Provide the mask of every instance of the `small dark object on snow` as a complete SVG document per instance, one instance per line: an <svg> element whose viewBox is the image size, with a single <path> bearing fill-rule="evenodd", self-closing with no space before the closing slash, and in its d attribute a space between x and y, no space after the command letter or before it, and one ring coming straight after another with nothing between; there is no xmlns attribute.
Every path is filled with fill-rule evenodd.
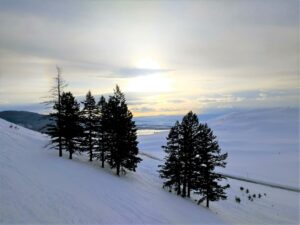
<svg viewBox="0 0 300 225"><path fill-rule="evenodd" d="M258 198L261 198L262 197L260 193L258 194Z"/></svg>
<svg viewBox="0 0 300 225"><path fill-rule="evenodd" d="M238 203L242 202L240 201L242 200L238 197L235 197L235 201Z"/></svg>
<svg viewBox="0 0 300 225"><path fill-rule="evenodd" d="M256 198L256 194L253 194L253 198Z"/></svg>
<svg viewBox="0 0 300 225"><path fill-rule="evenodd" d="M242 192L244 189L244 187L241 186L240 189Z"/></svg>
<svg viewBox="0 0 300 225"><path fill-rule="evenodd" d="M246 193L249 193L249 191L250 190L246 189Z"/></svg>

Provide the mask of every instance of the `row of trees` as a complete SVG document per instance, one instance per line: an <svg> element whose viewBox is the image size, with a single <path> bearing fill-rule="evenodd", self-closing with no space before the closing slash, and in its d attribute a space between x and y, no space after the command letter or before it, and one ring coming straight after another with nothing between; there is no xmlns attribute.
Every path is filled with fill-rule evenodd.
<svg viewBox="0 0 300 225"><path fill-rule="evenodd" d="M226 163L227 153L222 154L215 136L214 135L212 130L205 124L199 123L197 115L190 111L186 116L184 116L181 123L177 121L171 129L167 138L167 146L162 146L166 154L164 165L160 165L160 176L165 179L164 186L174 190L183 197L190 197L191 192L202 195L202 198L199 199L198 204L206 200L206 206L209 207L209 201L216 201L220 199L227 199L224 190L230 186L228 185L221 186L218 182L226 177L214 171L215 167L225 167Z"/></svg>
<svg viewBox="0 0 300 225"><path fill-rule="evenodd" d="M60 75L60 69L57 68L58 73L55 79L55 85L51 91L53 100L47 103L54 104L51 116L54 123L49 126L48 131L54 148L59 149L59 156L62 156L62 151L65 150L69 153L70 160L75 151L84 152L88 153L90 162L95 159L100 160L103 168L107 162L111 168L116 168L116 174L118 175L126 169L134 171L141 160L138 155L136 127L132 118L132 114L128 109L125 97L117 85L113 95L106 100L102 95L97 103L89 90L84 101L82 110L71 92L63 92L63 88L66 86ZM197 115L190 111L188 114L184 116L181 122L177 121L168 134L166 146L162 146L166 154L165 163L159 166L160 177L164 179L164 186L174 190L183 197L190 197L192 193L199 194L203 197L199 198L198 204L206 200L206 206L209 207L209 201L216 201L220 199L226 199L225 189L230 185L220 185L219 181L226 178L222 175L215 172L215 167L225 167L226 163L227 153L222 155L216 137L211 129L205 124L199 123Z"/></svg>
<svg viewBox="0 0 300 225"><path fill-rule="evenodd" d="M50 114L53 121L48 128L48 133L51 138L52 145L59 150L59 156L62 156L62 150L69 152L69 158L72 159L72 155L76 151L88 153L90 162L94 159L100 160L103 168L106 161L112 168L116 168L116 174L118 175L126 169L134 171L141 160L138 156L136 127L132 118L132 114L128 109L125 97L117 85L112 96L109 96L108 101L102 95L97 103L89 90L83 103L83 110L80 109L80 105L71 92L62 92L63 83L59 72L55 89L56 99L53 106L54 112Z"/></svg>

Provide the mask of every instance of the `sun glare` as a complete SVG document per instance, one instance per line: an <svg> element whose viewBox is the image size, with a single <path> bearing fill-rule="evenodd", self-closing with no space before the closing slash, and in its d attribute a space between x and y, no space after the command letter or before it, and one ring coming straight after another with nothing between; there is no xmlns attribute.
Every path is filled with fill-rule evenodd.
<svg viewBox="0 0 300 225"><path fill-rule="evenodd" d="M171 90L170 81L170 79L164 75L158 74L150 74L152 75L147 75L133 78L129 81L128 86L128 91L137 92L167 92Z"/></svg>
<svg viewBox="0 0 300 225"><path fill-rule="evenodd" d="M136 63L136 65L135 63L136 68L143 69L160 69L160 66L158 62L150 58L141 58L143 59L139 59Z"/></svg>
<svg viewBox="0 0 300 225"><path fill-rule="evenodd" d="M143 58L138 60L137 60L135 64L135 68L139 69L143 69L154 70L153 73L151 70L151 73L147 74L142 74L139 76L131 78L128 82L128 88L127 86L128 91L135 92L167 92L171 90L171 85L170 79L169 79L167 74L154 71L156 70L162 69L159 63L153 59L151 58Z"/></svg>

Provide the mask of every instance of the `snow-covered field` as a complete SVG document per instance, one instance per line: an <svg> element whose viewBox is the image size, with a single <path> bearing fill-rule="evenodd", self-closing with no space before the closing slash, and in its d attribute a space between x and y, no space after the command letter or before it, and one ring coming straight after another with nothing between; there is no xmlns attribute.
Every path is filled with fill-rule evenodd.
<svg viewBox="0 0 300 225"><path fill-rule="evenodd" d="M48 141L48 137L36 132L21 127L17 129L9 128L10 123L0 119L0 224L7 224L224 224L221 218L213 212L198 206L191 201L182 199L163 190L160 182L152 176L152 171L148 173L149 169L155 171L156 167L152 167L153 160L146 157L136 174L129 173L124 177L117 177L109 170L101 169L97 163L92 164L83 159L68 160L67 158L58 158L58 152L44 149Z"/></svg>
<svg viewBox="0 0 300 225"><path fill-rule="evenodd" d="M299 110L288 108L278 108L274 109L267 109L255 110L232 113L207 122L213 129L218 138L221 147L223 152L228 152L229 154L227 167L219 171L227 174L247 178L293 187L299 189L299 122ZM229 179L227 181L232 187L227 191L229 200L212 203L212 210L217 213L229 223L236 224L299 224L299 192L293 192L250 183ZM165 139L168 133L167 131L147 135L139 136L140 148L146 155L150 155L157 159L163 159L164 155L160 147L166 143ZM248 194L239 190L241 186L249 189L251 195L261 193L268 194L259 199L255 198L253 202L248 200ZM236 196L241 198L241 203L239 204L234 201Z"/></svg>
<svg viewBox="0 0 300 225"><path fill-rule="evenodd" d="M78 156L73 160L58 157L58 152L44 148L48 141L48 137L36 132L19 127L18 129L8 127L12 124L0 119L0 223L5 224L11 223L18 224L120 224L295 224L299 224L299 193L230 179L226 181L232 186L228 191L228 200L211 203L211 209L196 205L192 200L184 199L166 191L161 188L162 181L158 176L157 167L163 157L161 145L165 144L166 131L159 132L149 131L139 134L139 145L143 160L136 173L129 173L124 177L117 177L109 170L101 169L97 162L89 163L83 156ZM293 109L271 109L242 112L228 115L208 122L218 137L223 151L229 152L228 167L221 172L229 174L258 179L290 186L299 186L299 119L298 111ZM252 194L262 194L261 198L256 197L253 201L248 200L248 194L240 190L241 185ZM236 196L241 198L241 203L234 202Z"/></svg>

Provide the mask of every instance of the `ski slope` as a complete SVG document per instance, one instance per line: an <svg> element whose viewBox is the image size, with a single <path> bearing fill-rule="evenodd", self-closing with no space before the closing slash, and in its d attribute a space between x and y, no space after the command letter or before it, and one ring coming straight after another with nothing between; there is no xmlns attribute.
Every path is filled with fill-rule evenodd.
<svg viewBox="0 0 300 225"><path fill-rule="evenodd" d="M124 177L117 177L109 170L101 169L97 162L90 163L82 156L75 156L75 160L70 160L65 157L59 159L57 151L48 150L43 147L49 142L48 137L36 132L17 126L10 128L11 123L0 119L0 224L7 224L139 224L226 224L217 214L201 206L197 206L194 202L176 196L166 191L161 188L161 181L158 177L153 175L157 169L156 161L145 156L136 173L129 173Z"/></svg>

